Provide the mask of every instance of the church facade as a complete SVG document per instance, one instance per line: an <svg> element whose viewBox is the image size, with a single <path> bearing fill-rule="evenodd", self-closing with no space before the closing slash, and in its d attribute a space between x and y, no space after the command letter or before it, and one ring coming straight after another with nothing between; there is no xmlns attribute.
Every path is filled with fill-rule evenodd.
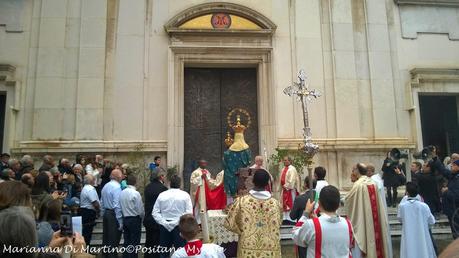
<svg viewBox="0 0 459 258"><path fill-rule="evenodd" d="M357 162L371 162L379 168L387 152L394 147L413 151L427 144L439 145L444 156L459 149L459 0L236 0L232 1L180 0L5 0L0 2L0 108L2 128L2 150L18 156L27 153L39 158L47 152L61 157L80 153L101 153L121 159L134 151L147 162L157 155L182 172L197 158L209 159L217 171L225 146L225 140L238 113L247 127L245 138L254 153L268 158L277 148L296 149L303 137L303 112L300 102L284 94L283 89L297 81L298 70L305 69L309 86L323 94L308 104L313 139L321 148L313 162L326 168L328 181L344 189L350 186L351 167Z"/></svg>

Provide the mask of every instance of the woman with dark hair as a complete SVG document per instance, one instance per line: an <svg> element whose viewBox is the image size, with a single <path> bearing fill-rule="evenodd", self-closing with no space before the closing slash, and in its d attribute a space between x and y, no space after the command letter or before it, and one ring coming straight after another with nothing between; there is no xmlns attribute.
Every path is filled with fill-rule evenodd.
<svg viewBox="0 0 459 258"><path fill-rule="evenodd" d="M31 196L32 200L34 215L35 213L36 218L38 218L40 214L39 213L41 210L43 205L54 199L57 199L59 196L58 192L53 192L51 196L50 191L51 191L50 186L50 182L48 174L45 172L40 172L35 179L35 182L33 187L32 188Z"/></svg>
<svg viewBox="0 0 459 258"><path fill-rule="evenodd" d="M111 161L107 160L105 162L105 166L103 170L103 172L101 176L101 180L100 189L104 189L103 188L106 183L110 182L110 177L111 173L114 169L115 166L114 165Z"/></svg>
<svg viewBox="0 0 459 258"><path fill-rule="evenodd" d="M398 161L396 164L391 157L391 152L388 152L386 158L383 163L382 168L383 173L384 187L386 187L387 197L387 207L393 206L391 207L396 207L398 201L397 198L397 189L402 183L401 177L402 173L398 165Z"/></svg>
<svg viewBox="0 0 459 258"><path fill-rule="evenodd" d="M86 156L82 155L84 154L79 154L76 156L76 160L75 164L80 164L83 168L84 171L86 164L87 166L87 160Z"/></svg>
<svg viewBox="0 0 459 258"><path fill-rule="evenodd" d="M62 206L62 201L58 199L52 200L43 205L41 208L38 220L37 227L38 242L39 246L47 246L51 240L53 233L60 229L60 217Z"/></svg>

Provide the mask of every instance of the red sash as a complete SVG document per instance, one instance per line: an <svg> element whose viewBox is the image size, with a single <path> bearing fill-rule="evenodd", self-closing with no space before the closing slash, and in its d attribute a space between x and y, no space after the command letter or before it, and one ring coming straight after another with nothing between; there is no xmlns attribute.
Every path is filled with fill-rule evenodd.
<svg viewBox="0 0 459 258"><path fill-rule="evenodd" d="M226 206L226 195L224 191L224 187L223 183L222 183L215 188L211 190L206 179L205 181L205 186L206 202L207 210L220 210L225 208ZM195 197L195 204L193 208L193 213L194 213L194 209L199 202L199 199L200 187L197 187L197 189ZM197 217L198 214L193 214Z"/></svg>
<svg viewBox="0 0 459 258"><path fill-rule="evenodd" d="M185 248L184 246L185 251L188 256L195 256L200 254L201 253L201 249L203 244L201 240L196 240L194 241L193 241L186 243Z"/></svg>
<svg viewBox="0 0 459 258"><path fill-rule="evenodd" d="M322 256L321 248L322 244L322 233L319 218L315 217L313 220L314 227L315 231L315 258L321 258ZM351 248L353 247L353 236L351 224L349 220L345 219L348 225L348 230L350 242L349 245L349 258L352 258L352 252Z"/></svg>
<svg viewBox="0 0 459 258"><path fill-rule="evenodd" d="M374 185L367 185L369 194L372 213L374 226L375 238L376 250L377 258L384 258L383 241L380 222L378 211L377 203L377 199L375 187Z"/></svg>
<svg viewBox="0 0 459 258"><path fill-rule="evenodd" d="M322 238L322 234L319 218L315 217L313 220L315 231L315 258L321 258L321 252Z"/></svg>
<svg viewBox="0 0 459 258"><path fill-rule="evenodd" d="M283 187L285 183L286 175L288 170L288 166L287 166L283 169L281 177L281 185L283 188L282 192L283 204L283 211L290 211L293 206L292 190L289 190Z"/></svg>

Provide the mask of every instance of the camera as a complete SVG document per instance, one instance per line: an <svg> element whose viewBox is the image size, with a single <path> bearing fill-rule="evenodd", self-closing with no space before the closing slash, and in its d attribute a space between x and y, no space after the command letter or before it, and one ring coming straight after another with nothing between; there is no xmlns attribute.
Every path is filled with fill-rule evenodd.
<svg viewBox="0 0 459 258"><path fill-rule="evenodd" d="M393 148L390 152L390 156L392 160L397 161L399 161L401 159L407 159L408 157L408 151L406 150L400 150L396 148Z"/></svg>
<svg viewBox="0 0 459 258"><path fill-rule="evenodd" d="M60 232L61 236L68 237L72 237L73 235L73 228L71 212L67 210L65 210L61 212L60 223Z"/></svg>
<svg viewBox="0 0 459 258"><path fill-rule="evenodd" d="M400 150L396 148L393 148L389 153L389 164L385 165L394 169L398 167L399 169L400 167L400 159L408 159L408 151L406 150Z"/></svg>
<svg viewBox="0 0 459 258"><path fill-rule="evenodd" d="M435 146L429 145L430 146L425 147L420 151L417 152L413 154L413 157L416 159L421 159L425 161L430 160L432 159L436 151L436 150Z"/></svg>

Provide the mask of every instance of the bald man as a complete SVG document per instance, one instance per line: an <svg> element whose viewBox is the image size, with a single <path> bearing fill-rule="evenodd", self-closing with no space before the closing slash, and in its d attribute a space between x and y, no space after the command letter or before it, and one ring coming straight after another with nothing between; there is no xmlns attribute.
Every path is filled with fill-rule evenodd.
<svg viewBox="0 0 459 258"><path fill-rule="evenodd" d="M118 169L114 169L111 173L110 177L111 181L104 186L101 193L101 206L103 214L103 245L112 248L117 247L119 244L122 230L123 226L121 208L119 203L121 191L121 187L120 183L122 179L122 171ZM108 257L116 257L116 253L110 253L105 255Z"/></svg>
<svg viewBox="0 0 459 258"><path fill-rule="evenodd" d="M94 186L95 184L95 178L93 175L87 174L84 178L85 185L81 191L80 200L80 213L82 217L83 229L82 234L86 242L89 246L91 239L93 229L95 225L95 221L98 216L100 212L100 203L98 195L96 190Z"/></svg>
<svg viewBox="0 0 459 258"><path fill-rule="evenodd" d="M272 175L270 174L268 170L263 167L263 161L264 163L263 157L259 155L254 158L254 162L255 162L250 168L255 170L260 169L262 169L269 173L270 179L270 180L265 190L270 192L271 193L272 193L273 187L272 185L274 180L273 179Z"/></svg>
<svg viewBox="0 0 459 258"><path fill-rule="evenodd" d="M376 183L367 176L368 168L364 163L358 163L352 167L351 180L354 184L345 199L345 211L354 229L354 237L356 241L352 257L364 257L387 258L392 257L390 252L389 245L390 238L386 214L386 209L382 202Z"/></svg>
<svg viewBox="0 0 459 258"><path fill-rule="evenodd" d="M194 211L194 215L195 215L199 224L202 223L199 216L199 212L201 208L207 210L205 199L203 200L204 207L200 207L200 203L197 196L198 192L198 188L204 183L203 179L207 180L211 188L215 188L215 181L211 177L211 173L207 169L208 162L202 159L198 161L199 168L192 172L190 179L190 194Z"/></svg>

